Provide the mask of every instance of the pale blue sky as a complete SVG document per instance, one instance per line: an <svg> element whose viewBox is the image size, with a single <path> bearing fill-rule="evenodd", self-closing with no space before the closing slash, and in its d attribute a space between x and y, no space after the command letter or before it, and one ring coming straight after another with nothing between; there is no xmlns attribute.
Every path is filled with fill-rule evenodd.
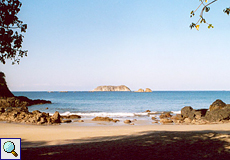
<svg viewBox="0 0 230 160"><path fill-rule="evenodd" d="M199 1L189 0L166 0L162 1L150 0L70 0L66 1L60 0L22 0L23 5L20 12L19 17L23 22L28 24L28 29L24 40L23 47L29 50L28 57L21 59L20 65L11 65L11 61L7 61L6 65L0 64L0 69L5 73L9 88L14 91L72 90L82 91L91 90L100 85L126 85L132 90L149 87L153 90L230 90L230 83L229 64L230 58L229 43L230 31L229 33L230 21L230 17L223 13L223 9L229 5L226 1L219 1L212 5L210 12L205 16L207 21L214 25L214 29L208 30L206 25L201 25L200 31L190 30L189 26L192 22L196 21L198 17L190 19L190 12L199 5Z"/></svg>

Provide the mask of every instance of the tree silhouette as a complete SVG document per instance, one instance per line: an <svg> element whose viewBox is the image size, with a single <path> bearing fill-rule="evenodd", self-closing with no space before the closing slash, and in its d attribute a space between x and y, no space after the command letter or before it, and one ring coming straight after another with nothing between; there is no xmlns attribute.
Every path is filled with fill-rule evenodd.
<svg viewBox="0 0 230 160"><path fill-rule="evenodd" d="M4 64L6 63L6 59L10 59L12 60L12 64L19 63L21 57L27 56L27 50L22 50L22 44L24 36L20 33L26 32L27 26L27 24L23 24L23 23L17 16L18 13L22 4L19 0L0 0L0 62Z"/></svg>
<svg viewBox="0 0 230 160"><path fill-rule="evenodd" d="M199 23L202 23L207 24L209 29L212 28L213 28L215 27L211 24L207 23L206 19L204 17L204 12L208 12L210 11L210 7L209 6L215 2L219 1L217 0L213 0L210 2L207 1L209 0L198 0L200 1L200 5L194 10L191 11L190 16L191 17L195 16L195 12L197 12L201 7L201 11L199 17L200 17L196 23L192 23L190 26L191 30L192 28L196 28L198 31L200 26ZM230 7L227 8L222 11L228 15L230 14Z"/></svg>

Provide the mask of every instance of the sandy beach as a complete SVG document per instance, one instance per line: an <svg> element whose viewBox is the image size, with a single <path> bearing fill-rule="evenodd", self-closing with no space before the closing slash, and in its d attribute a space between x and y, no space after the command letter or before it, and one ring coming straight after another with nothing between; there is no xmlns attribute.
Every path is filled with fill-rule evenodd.
<svg viewBox="0 0 230 160"><path fill-rule="evenodd" d="M194 159L217 159L221 157L225 159L230 158L230 124L194 125L124 125L114 126L110 125L86 126L78 126L70 124L60 125L41 126L37 125L29 125L8 123L0 122L0 138L22 138L22 159L87 159Z"/></svg>

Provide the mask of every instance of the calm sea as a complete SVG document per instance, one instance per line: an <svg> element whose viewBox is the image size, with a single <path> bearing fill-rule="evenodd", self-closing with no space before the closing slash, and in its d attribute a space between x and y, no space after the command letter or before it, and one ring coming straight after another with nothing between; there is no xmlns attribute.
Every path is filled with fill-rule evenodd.
<svg viewBox="0 0 230 160"><path fill-rule="evenodd" d="M147 116L146 110L149 110L153 112L171 111L176 114L176 113L180 113L181 108L185 106L191 106L195 109L199 109L204 108L208 109L211 103L217 99L221 99L226 103L230 103L230 91L155 91L151 93L122 92L66 92L68 93L54 92L50 93L46 92L12 92L17 96L25 96L31 99L41 99L48 100L52 101L52 104L38 105L30 106L29 109L31 111L35 110L39 110L43 112L48 112L52 114L56 111L63 115L74 114L80 115L85 118L89 118L97 116L108 116L114 118L139 117L143 117Z"/></svg>

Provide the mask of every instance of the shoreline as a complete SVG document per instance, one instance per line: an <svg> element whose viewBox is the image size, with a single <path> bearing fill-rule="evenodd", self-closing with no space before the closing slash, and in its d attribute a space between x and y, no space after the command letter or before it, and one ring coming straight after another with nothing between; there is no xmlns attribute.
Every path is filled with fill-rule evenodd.
<svg viewBox="0 0 230 160"><path fill-rule="evenodd" d="M37 125L20 124L8 123L0 122L0 138L22 138L22 148L35 147L41 147L53 145L63 145L75 143L82 143L95 142L99 138L101 142L102 139L107 140L114 140L114 137L125 136L143 135L149 132L205 132L209 131L220 132L228 132L230 135L230 127L229 123L219 124L194 125L121 125L115 126L111 125L85 126L76 126L72 124L56 125L43 126Z"/></svg>

